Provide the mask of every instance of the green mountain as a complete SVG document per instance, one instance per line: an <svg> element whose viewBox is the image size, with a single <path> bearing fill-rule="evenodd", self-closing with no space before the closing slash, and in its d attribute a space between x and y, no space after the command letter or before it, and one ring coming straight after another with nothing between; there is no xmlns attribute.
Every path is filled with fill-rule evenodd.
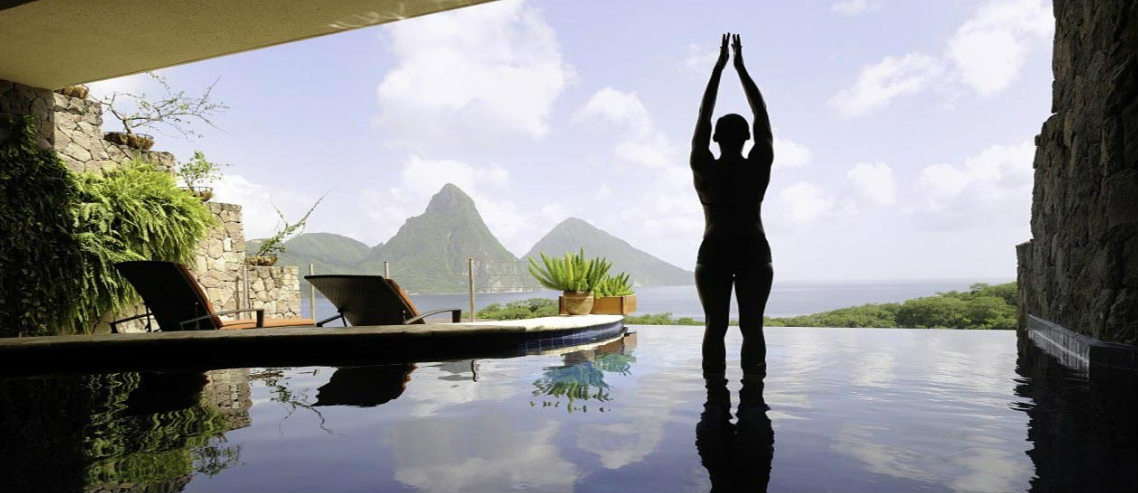
<svg viewBox="0 0 1138 493"><path fill-rule="evenodd" d="M447 184L433 196L423 214L408 219L391 239L373 247L351 238L331 233L305 233L285 242L286 251L278 256L278 264L299 266L301 276L307 274L309 264L313 264L317 274L383 274L383 261L389 262L391 276L410 292L430 294L467 292L467 258L475 258L475 290L480 293L532 290L541 288L528 272L525 260L516 258L493 235L482 219L472 199L455 185ZM637 286L692 284L692 273L667 263L579 219L571 218L559 224L536 244L526 256L536 256L539 250L556 256L583 247L588 255L605 257L612 261L616 270L628 272ZM249 240L246 251L255 252L261 241ZM302 289L307 289L307 284L301 279Z"/></svg>
<svg viewBox="0 0 1138 493"><path fill-rule="evenodd" d="M467 291L467 258L475 258L475 290L480 293L531 290L539 287L529 274L523 263L501 245L483 221L471 198L454 185L448 183L432 198L423 214L408 219L393 238L372 248L352 238L330 233L313 233L299 235L285 243L286 252L278 255L278 265L294 265L300 267L301 275L307 274L310 262L318 274L383 274L383 261L389 262L391 276L411 293L463 293ZM260 242L252 239L247 245L248 252L255 251Z"/></svg>
<svg viewBox="0 0 1138 493"><path fill-rule="evenodd" d="M547 255L561 255L567 252L575 252L584 247L586 256L602 256L612 262L614 271L623 271L628 273L636 286L671 285L688 285L694 282L693 273L668 263L632 246L627 242L599 229L585 221L577 218L568 218L556 226L540 240L531 249L523 258L540 258L539 252L543 252Z"/></svg>
<svg viewBox="0 0 1138 493"><path fill-rule="evenodd" d="M301 276L308 274L309 264L313 264L316 273L324 274L339 273L380 273L381 270L372 269L365 265L370 248L365 244L357 240L344 236L331 233L304 233L285 242L286 251L278 255L278 265L294 265L300 267ZM261 240L249 240L246 247L248 252L253 253L259 248ZM305 284L302 278L301 284Z"/></svg>
<svg viewBox="0 0 1138 493"><path fill-rule="evenodd" d="M467 291L468 258L477 259L474 266L475 288L478 292L497 291L517 291L537 288L537 284L528 273L523 264L498 241L481 218L472 199L453 184L448 184L432 197L424 213L408 219L393 238L370 253L369 258L377 262L390 261L391 275L410 291L424 293L458 293Z"/></svg>

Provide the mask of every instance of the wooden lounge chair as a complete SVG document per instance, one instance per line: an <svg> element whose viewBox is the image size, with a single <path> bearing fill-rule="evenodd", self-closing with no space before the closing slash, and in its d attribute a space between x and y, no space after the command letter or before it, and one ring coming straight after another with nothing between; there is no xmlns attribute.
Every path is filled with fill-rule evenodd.
<svg viewBox="0 0 1138 493"><path fill-rule="evenodd" d="M310 275L304 277L337 308L338 315L316 322L317 327L340 318L347 325L359 326L364 325L388 325L423 324L426 317L446 312L452 312L452 322L460 322L461 309L442 309L420 314L407 295L396 282L378 275Z"/></svg>
<svg viewBox="0 0 1138 493"><path fill-rule="evenodd" d="M157 321L159 329L163 331L198 330L227 330L276 327L314 325L314 320L305 318L269 319L264 318L264 309L246 308L218 312L214 310L208 298L194 277L185 266L174 262L156 261L133 261L114 264L116 269L132 284L143 299L146 309L144 314L117 320L111 323L112 332L117 333L119 323L147 317L147 330L150 331L150 317ZM222 320L219 316L250 312L255 313L255 320Z"/></svg>

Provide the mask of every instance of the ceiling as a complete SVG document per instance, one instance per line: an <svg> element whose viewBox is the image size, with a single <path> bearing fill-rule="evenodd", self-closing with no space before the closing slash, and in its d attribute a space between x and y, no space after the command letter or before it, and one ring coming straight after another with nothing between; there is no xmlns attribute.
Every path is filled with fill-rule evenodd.
<svg viewBox="0 0 1138 493"><path fill-rule="evenodd" d="M0 78L30 86L50 89L131 74L394 21L485 2L489 0L76 0L0 0Z"/></svg>

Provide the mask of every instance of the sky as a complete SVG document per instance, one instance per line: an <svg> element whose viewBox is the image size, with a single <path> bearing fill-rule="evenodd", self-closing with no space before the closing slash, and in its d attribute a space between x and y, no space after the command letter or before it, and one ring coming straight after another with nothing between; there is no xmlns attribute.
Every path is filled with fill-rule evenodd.
<svg viewBox="0 0 1138 493"><path fill-rule="evenodd" d="M693 268L704 221L687 162L698 106L724 32L740 33L747 66L766 98L775 138L775 166L762 210L779 280L842 280L1015 278L1015 245L1028 240L1035 136L1050 112L1052 7L1042 0L955 0L669 1L506 0L159 70L173 87L197 94L216 81L213 95L230 107L194 140L169 131L159 132L156 147L187 161L198 148L212 160L228 164L213 200L242 204L247 238L268 237L277 225L274 205L294 219L323 196L305 231L340 233L373 245L391 238L406 218L423 213L430 196L451 181L471 195L492 232L516 255L521 255L565 217L579 217L677 266ZM736 75L730 66L723 75L715 116L735 112L752 119ZM95 95L126 91L160 94L144 74L93 83ZM104 131L118 126L107 114Z"/></svg>

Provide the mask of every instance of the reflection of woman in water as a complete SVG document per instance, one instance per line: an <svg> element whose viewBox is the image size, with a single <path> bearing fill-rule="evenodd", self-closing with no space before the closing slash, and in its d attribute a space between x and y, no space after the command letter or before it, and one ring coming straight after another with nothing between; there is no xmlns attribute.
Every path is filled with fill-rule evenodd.
<svg viewBox="0 0 1138 493"><path fill-rule="evenodd" d="M753 115L754 144L747 156L743 156L743 145L752 135L745 118L737 114L723 115L716 123L713 136L711 121L721 74L727 62L730 33L722 37L721 51L703 98L693 140L690 162L694 176L695 187L705 213L705 229L695 271L697 287L705 314L706 326L702 349L704 371L723 372L725 365L724 337L728 327L731 290L734 284L739 308L739 324L743 337L742 366L745 373L765 371L765 343L763 333L763 315L773 279L771 252L761 221L761 204L768 186L773 158L772 134L765 104L758 88L745 69L739 35L733 37L734 65L739 75ZM717 160L708 148L713 138L721 149Z"/></svg>
<svg viewBox="0 0 1138 493"><path fill-rule="evenodd" d="M736 414L738 421L734 425L730 421L730 399L726 379L721 375L705 374L707 397L696 430L696 446L703 465L708 471L712 486L711 491L741 491L766 492L770 480L774 449L774 435L772 423L767 414L768 409L763 396L764 374L744 374L740 396L741 403Z"/></svg>

